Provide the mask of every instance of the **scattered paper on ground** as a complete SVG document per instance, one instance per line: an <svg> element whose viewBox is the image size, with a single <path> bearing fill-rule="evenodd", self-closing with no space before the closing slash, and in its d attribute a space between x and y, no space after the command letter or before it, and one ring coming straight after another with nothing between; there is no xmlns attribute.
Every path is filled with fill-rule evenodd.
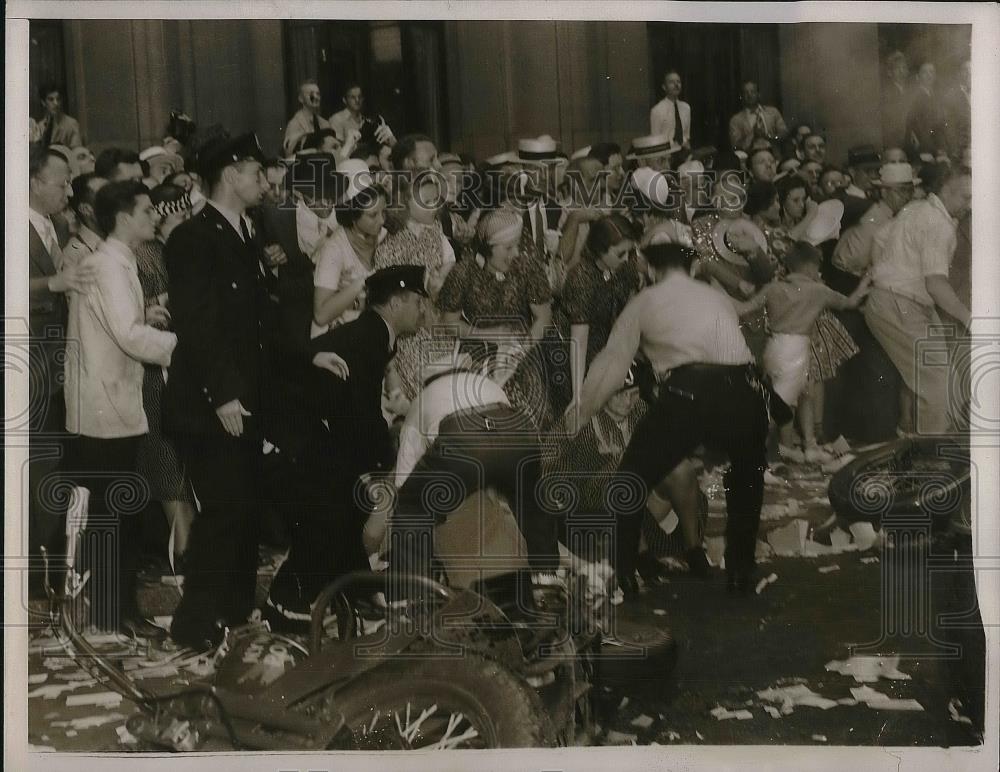
<svg viewBox="0 0 1000 772"><path fill-rule="evenodd" d="M898 670L900 656L881 657L877 656L854 656L846 660L841 661L835 660L826 664L825 669L829 671L852 676L857 683L875 683L881 678L891 680L910 680L911 676Z"/></svg>
<svg viewBox="0 0 1000 772"><path fill-rule="evenodd" d="M653 718L645 714L641 714L630 722L632 726L642 729L648 729L654 722Z"/></svg>
<svg viewBox="0 0 1000 772"><path fill-rule="evenodd" d="M812 691L809 687L803 684L788 685L756 692L759 698L770 702L781 703L781 713L786 715L792 712L794 706L806 706L815 707L825 710L836 706L837 702Z"/></svg>
<svg viewBox="0 0 1000 772"><path fill-rule="evenodd" d="M84 706L115 707L121 703L122 699L122 695L116 692L100 692L91 694L75 695L69 695L66 700L67 707Z"/></svg>
<svg viewBox="0 0 1000 772"><path fill-rule="evenodd" d="M839 571L840 569L839 565L835 564L830 565L822 566L818 568L819 573L823 574L827 574L832 572Z"/></svg>
<svg viewBox="0 0 1000 772"><path fill-rule="evenodd" d="M750 711L743 709L744 710L732 711L722 706L718 706L709 713L718 720L738 719L736 720L748 720L753 718L753 714Z"/></svg>
<svg viewBox="0 0 1000 772"><path fill-rule="evenodd" d="M869 707L876 710L915 711L924 711L923 705L912 699L896 699L865 686L851 689L852 696L859 702L865 703Z"/></svg>

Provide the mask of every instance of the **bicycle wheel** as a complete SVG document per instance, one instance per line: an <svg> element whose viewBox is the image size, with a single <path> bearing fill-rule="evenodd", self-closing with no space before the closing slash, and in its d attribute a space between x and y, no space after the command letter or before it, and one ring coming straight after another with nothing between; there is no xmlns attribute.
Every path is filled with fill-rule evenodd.
<svg viewBox="0 0 1000 772"><path fill-rule="evenodd" d="M425 750L547 747L555 745L555 734L536 693L502 665L467 653L459 658L439 656L422 659L393 660L374 668L331 696L331 705L344 716L345 726L331 747L338 749L369 750Z"/></svg>

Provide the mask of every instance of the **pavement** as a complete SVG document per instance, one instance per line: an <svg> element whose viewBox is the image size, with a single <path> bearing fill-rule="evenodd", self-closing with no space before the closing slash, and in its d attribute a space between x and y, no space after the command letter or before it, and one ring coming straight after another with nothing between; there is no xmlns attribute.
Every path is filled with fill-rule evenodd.
<svg viewBox="0 0 1000 772"><path fill-rule="evenodd" d="M813 466L778 468L786 483L767 486L759 547L759 577L773 579L748 599L727 596L721 569L708 582L690 579L676 563L663 584L646 586L622 613L670 628L679 646L678 664L668 687L651 691L645 683L600 693L597 715L602 744L772 744L883 746L970 746L982 742L970 719L981 700L986 668L980 630L960 631L940 625L940 613L966 611L976 603L968 576L945 570L931 573L926 556L946 569L957 543L947 534L908 539L880 540L864 550L841 534L840 548L813 544L808 534L832 515L825 491L829 477ZM107 692L61 652L48 631L38 627L29 658L29 742L41 751L128 751L134 749L123 724L136 708L125 699L96 705L72 705L85 695ZM143 684L154 691L177 689L211 670L209 663L186 652L127 645L120 660L144 676ZM714 472L701 480L710 502L708 533L709 555L720 562L725 513L720 477ZM179 595L176 586L147 587L139 601L151 616L169 615ZM902 623L892 612L907 604L908 614ZM956 641L963 646L958 655L945 648ZM272 568L262 571L262 592Z"/></svg>

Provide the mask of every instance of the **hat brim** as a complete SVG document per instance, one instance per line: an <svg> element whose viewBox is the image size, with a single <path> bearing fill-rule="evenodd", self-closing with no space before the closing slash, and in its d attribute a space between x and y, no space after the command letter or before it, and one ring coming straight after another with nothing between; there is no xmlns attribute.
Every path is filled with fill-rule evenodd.
<svg viewBox="0 0 1000 772"><path fill-rule="evenodd" d="M739 224L741 228L747 228L751 233L759 247L766 252L768 248L766 236L755 224L744 218L735 218L731 219L721 219L712 230L712 239L713 245L720 256L729 263L743 267L749 266L749 262L741 255L730 248L724 239L731 229Z"/></svg>
<svg viewBox="0 0 1000 772"><path fill-rule="evenodd" d="M886 182L879 180L872 180L871 183L874 187L901 187L909 185L915 186L922 183L922 179L914 177L912 181L890 182Z"/></svg>

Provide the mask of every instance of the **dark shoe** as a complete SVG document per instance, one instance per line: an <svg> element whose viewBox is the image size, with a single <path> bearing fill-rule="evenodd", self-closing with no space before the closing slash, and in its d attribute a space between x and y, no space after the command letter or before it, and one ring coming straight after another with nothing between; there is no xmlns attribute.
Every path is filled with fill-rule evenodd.
<svg viewBox="0 0 1000 772"><path fill-rule="evenodd" d="M669 573L664 565L648 551L640 554L637 561L637 569L640 576L647 585L659 585L664 583L664 580L668 579Z"/></svg>
<svg viewBox="0 0 1000 772"><path fill-rule="evenodd" d="M131 616L123 619L119 625L119 631L126 635L158 641L164 641L167 637L167 631L144 618L139 616Z"/></svg>
<svg viewBox="0 0 1000 772"><path fill-rule="evenodd" d="M684 556L689 568L689 575L697 579L706 580L710 578L710 568L705 551L702 547L698 546L689 549L685 552Z"/></svg>
<svg viewBox="0 0 1000 772"><path fill-rule="evenodd" d="M203 620L187 620L179 619L175 616L170 632L170 636L177 644L200 652L217 648L222 643L225 633L225 621L221 619L209 623Z"/></svg>
<svg viewBox="0 0 1000 772"><path fill-rule="evenodd" d="M625 600L633 600L639 597L639 586L634 571L629 574L619 578L619 586L621 589Z"/></svg>

